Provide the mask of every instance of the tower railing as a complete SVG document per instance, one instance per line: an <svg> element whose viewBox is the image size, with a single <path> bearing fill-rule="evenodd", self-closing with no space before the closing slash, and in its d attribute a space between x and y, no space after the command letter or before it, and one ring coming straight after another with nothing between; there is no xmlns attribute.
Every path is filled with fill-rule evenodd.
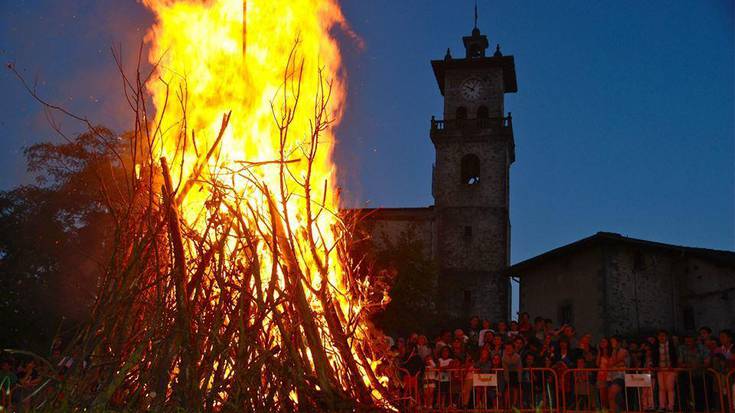
<svg viewBox="0 0 735 413"><path fill-rule="evenodd" d="M491 118L458 119L439 120L432 116L431 121L431 130L434 131L455 130L472 129L512 129L512 116L510 112L507 117Z"/></svg>

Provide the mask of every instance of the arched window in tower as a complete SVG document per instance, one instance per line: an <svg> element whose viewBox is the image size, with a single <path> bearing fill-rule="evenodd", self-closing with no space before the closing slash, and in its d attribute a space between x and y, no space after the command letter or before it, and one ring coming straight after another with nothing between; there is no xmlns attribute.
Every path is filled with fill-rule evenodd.
<svg viewBox="0 0 735 413"><path fill-rule="evenodd" d="M461 183L464 185L475 185L479 183L480 175L480 160L476 155L472 154L467 154L462 158L461 163Z"/></svg>
<svg viewBox="0 0 735 413"><path fill-rule="evenodd" d="M463 106L461 106L457 108L456 113L456 119L459 120L463 120L467 119L467 108Z"/></svg>
<svg viewBox="0 0 735 413"><path fill-rule="evenodd" d="M477 112L477 119L488 119L489 117L489 111L487 107L487 106L482 105L478 107Z"/></svg>

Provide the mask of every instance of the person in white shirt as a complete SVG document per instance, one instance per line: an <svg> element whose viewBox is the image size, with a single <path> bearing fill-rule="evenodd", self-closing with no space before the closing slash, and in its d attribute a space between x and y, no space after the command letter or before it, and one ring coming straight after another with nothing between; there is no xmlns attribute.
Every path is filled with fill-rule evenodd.
<svg viewBox="0 0 735 413"><path fill-rule="evenodd" d="M491 329L491 323L489 320L485 319L482 323L482 329L479 331L478 336L478 347L482 348L484 345L487 332L492 332L494 335L494 330Z"/></svg>

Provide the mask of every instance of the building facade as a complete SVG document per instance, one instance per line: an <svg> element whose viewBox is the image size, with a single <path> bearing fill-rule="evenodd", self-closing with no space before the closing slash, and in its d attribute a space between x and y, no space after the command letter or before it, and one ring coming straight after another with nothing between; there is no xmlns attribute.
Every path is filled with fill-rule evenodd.
<svg viewBox="0 0 735 413"><path fill-rule="evenodd" d="M539 315L551 318L558 324L573 324L577 330L591 333L598 337L616 334L638 336L652 333L661 328L680 333L691 333L704 324L716 330L735 327L735 252L678 246L625 237L618 234L602 232L511 266L509 273L520 278L520 309L534 316Z"/></svg>
<svg viewBox="0 0 735 413"><path fill-rule="evenodd" d="M435 148L436 157L432 177L432 192L435 204L426 208L393 208L374 210L364 210L369 231L377 243L383 237L394 238L403 232L410 231L424 243L428 255L434 258L439 268L439 275L436 301L440 316L453 319L475 315L496 320L508 318L510 301L509 281L506 272L509 262L510 234L509 205L509 169L515 158L513 129L510 114L505 115L504 94L518 91L513 56L503 56L498 45L492 55L488 55L489 40L475 26L470 36L463 37L464 57L454 58L448 49L444 59L431 61L431 65L444 101L443 119L431 118L429 136Z"/></svg>

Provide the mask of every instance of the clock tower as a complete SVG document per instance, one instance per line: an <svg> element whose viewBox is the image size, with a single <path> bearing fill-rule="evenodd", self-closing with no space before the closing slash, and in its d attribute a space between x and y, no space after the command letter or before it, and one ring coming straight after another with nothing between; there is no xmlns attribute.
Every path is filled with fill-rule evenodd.
<svg viewBox="0 0 735 413"><path fill-rule="evenodd" d="M430 135L436 154L432 180L432 192L435 202L436 255L440 269L437 303L440 313L450 318L463 318L474 314L495 321L505 320L509 318L510 288L506 270L509 264L510 238L509 199L509 169L515 159L514 140L511 115L504 112L504 94L517 91L514 57L502 55L499 45L492 55L488 56L488 40L475 25L470 36L463 37L465 52L463 57L453 58L448 49L445 58L431 63L444 103L443 121L432 117Z"/></svg>

